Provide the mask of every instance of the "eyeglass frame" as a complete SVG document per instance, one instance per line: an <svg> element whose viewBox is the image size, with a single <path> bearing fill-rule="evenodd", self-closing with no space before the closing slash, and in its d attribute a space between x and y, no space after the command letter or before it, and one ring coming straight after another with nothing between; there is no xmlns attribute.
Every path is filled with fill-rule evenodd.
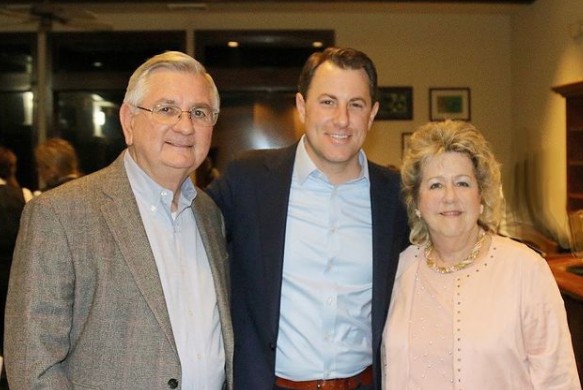
<svg viewBox="0 0 583 390"><path fill-rule="evenodd" d="M189 110L182 110L179 106L171 104L159 104L150 109L146 108L142 106L137 105L133 106L144 111L150 112L155 121L156 119L156 113L161 111L154 111L155 109L164 107L177 109L180 113L175 117L176 119L174 123L164 123L157 120L160 124L175 125L179 122L182 117L183 113L188 113L188 117L191 123L196 123L205 126L212 126L216 125L220 111L208 108L210 111L211 122L200 121L200 118L193 116L193 111L203 109L207 110L207 107L194 107Z"/></svg>

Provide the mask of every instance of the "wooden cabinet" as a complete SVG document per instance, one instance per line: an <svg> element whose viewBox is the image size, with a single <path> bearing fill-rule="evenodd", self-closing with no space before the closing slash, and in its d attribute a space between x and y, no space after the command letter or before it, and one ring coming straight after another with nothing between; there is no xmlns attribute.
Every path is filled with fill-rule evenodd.
<svg viewBox="0 0 583 390"><path fill-rule="evenodd" d="M583 209L583 81L554 87L551 89L566 98L566 122L567 178L567 211Z"/></svg>

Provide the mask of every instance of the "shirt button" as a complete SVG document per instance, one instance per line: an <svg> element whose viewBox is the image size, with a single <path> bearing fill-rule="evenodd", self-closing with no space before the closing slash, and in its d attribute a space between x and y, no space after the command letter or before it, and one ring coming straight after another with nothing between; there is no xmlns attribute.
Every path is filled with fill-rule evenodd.
<svg viewBox="0 0 583 390"><path fill-rule="evenodd" d="M173 378L171 378L168 382L168 387L172 389L176 389L178 386L178 380Z"/></svg>

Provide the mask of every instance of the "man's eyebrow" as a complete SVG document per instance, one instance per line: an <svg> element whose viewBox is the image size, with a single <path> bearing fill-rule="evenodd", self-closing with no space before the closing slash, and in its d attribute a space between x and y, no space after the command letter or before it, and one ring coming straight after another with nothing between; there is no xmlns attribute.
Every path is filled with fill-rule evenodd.
<svg viewBox="0 0 583 390"><path fill-rule="evenodd" d="M177 102L174 100L172 99L163 98L156 100L154 103L154 105L165 104L173 105L177 105Z"/></svg>
<svg viewBox="0 0 583 390"><path fill-rule="evenodd" d="M318 95L318 98L327 98L336 99L338 98L334 95L327 93L320 93L322 94Z"/></svg>

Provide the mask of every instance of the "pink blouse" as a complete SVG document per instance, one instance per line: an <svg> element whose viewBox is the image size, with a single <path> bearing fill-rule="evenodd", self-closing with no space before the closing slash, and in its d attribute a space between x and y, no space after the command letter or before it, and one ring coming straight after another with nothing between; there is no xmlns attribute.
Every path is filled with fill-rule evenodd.
<svg viewBox="0 0 583 390"><path fill-rule="evenodd" d="M563 302L552 274L544 259L524 245L504 237L494 236L487 255L465 269L449 274L440 274L427 267L422 247L410 246L401 254L388 317L384 331L382 349L384 390L425 389L472 389L581 389Z"/></svg>

